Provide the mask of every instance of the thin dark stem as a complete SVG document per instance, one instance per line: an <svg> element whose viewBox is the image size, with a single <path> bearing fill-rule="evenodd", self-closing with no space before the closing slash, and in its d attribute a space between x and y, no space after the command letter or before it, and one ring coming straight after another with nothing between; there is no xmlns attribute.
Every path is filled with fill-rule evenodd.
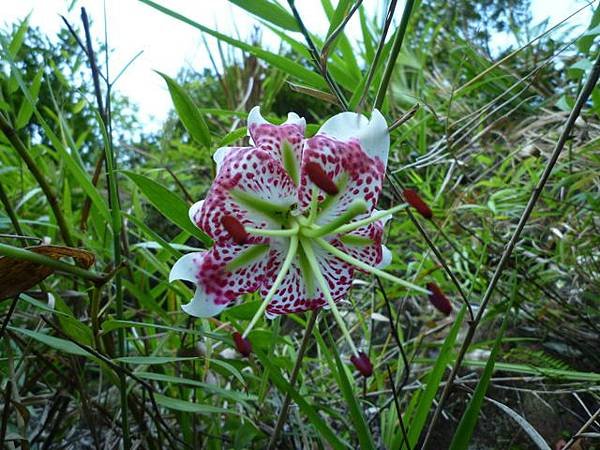
<svg viewBox="0 0 600 450"><path fill-rule="evenodd" d="M0 201L3 205L10 220L17 234L22 236L25 234L22 229L18 220L16 214L13 209L7 194L0 181Z"/></svg>
<svg viewBox="0 0 600 450"><path fill-rule="evenodd" d="M359 107L363 104L368 94L370 85L372 81L380 60L385 44L385 40L390 27L397 3L397 0L391 0L388 9L382 32L376 52L372 62L371 62L367 76L360 99L358 103Z"/></svg>
<svg viewBox="0 0 600 450"><path fill-rule="evenodd" d="M18 303L19 295L16 295L13 299L11 303L8 311L3 321L2 326L0 329L0 340L2 339L7 326L13 314L17 304ZM1 440L0 440L1 443L3 441Z"/></svg>
<svg viewBox="0 0 600 450"><path fill-rule="evenodd" d="M384 298L390 325L390 330L400 352L404 366L403 377L400 387L396 388L394 379L390 370L389 365L386 366L389 376L395 405L403 436L403 440L399 447L402 447L405 441L410 450L410 445L408 439L401 412L399 401L398 391L401 392L408 382L410 374L410 365L399 336L396 324L393 317L390 303L380 278L376 277L380 290Z"/></svg>
<svg viewBox="0 0 600 450"><path fill-rule="evenodd" d="M305 38L314 63L317 69L321 74L338 100L343 109L347 111L349 107L347 100L339 87L332 78L326 69L326 68L321 65L320 53L313 41L301 18L297 9L296 9L294 0L288 0L288 4L297 22L301 32Z"/></svg>
<svg viewBox="0 0 600 450"><path fill-rule="evenodd" d="M291 389L293 388L297 379L305 352L308 346L308 343L317 319L318 310L313 310L311 313L306 326L304 334L292 372L289 383ZM271 450L275 448L280 434L284 424L287 419L287 414L291 400L291 394L288 392L285 397L277 422L269 443L267 450Z"/></svg>
<svg viewBox="0 0 600 450"><path fill-rule="evenodd" d="M467 335L464 340L440 399L426 433L421 449L424 450L450 391L465 354L473 338L476 329L482 318L493 293L516 244L537 202L566 143L570 136L576 120L579 116L583 107L589 98L600 77L600 52L599 52L586 84L578 97L574 106L570 113L561 135L539 180L532 192L528 202L495 270L484 294L477 314L474 320L470 325Z"/></svg>
<svg viewBox="0 0 600 450"><path fill-rule="evenodd" d="M403 438L402 442L399 444L401 449L405 441L407 444L408 450L412 450L409 443L408 438L407 431L403 419L399 402L399 398L397 390L394 382L393 375L389 366L390 365L386 365L386 367L390 381L394 402Z"/></svg>
<svg viewBox="0 0 600 450"><path fill-rule="evenodd" d="M361 5L364 0L357 0L348 13L337 28L330 34L325 42L322 47L320 61L321 66L322 70L325 70L327 66L327 61L330 49L330 48L336 40L338 36L343 30L349 21Z"/></svg>
<svg viewBox="0 0 600 450"><path fill-rule="evenodd" d="M70 231L69 225L64 216L60 205L52 187L29 153L26 147L18 136L16 131L4 116L0 113L0 129L21 158L25 163L42 190L52 210L64 241L69 246L74 246Z"/></svg>
<svg viewBox="0 0 600 450"><path fill-rule="evenodd" d="M406 212L413 223L419 232L435 255L437 260L453 283L460 294L461 298L467 309L471 322L474 318L474 314L471 306L466 296L463 291L459 281L451 270L442 254L433 242L425 230L414 215L408 208ZM386 176L390 182L396 196L402 199L400 191L395 185L396 181L395 176L387 172Z"/></svg>

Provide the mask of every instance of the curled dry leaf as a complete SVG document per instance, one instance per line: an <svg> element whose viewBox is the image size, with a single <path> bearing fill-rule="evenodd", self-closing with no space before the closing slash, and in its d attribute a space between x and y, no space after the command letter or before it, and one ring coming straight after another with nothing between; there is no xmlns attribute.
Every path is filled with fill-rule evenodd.
<svg viewBox="0 0 600 450"><path fill-rule="evenodd" d="M3 299L13 297L41 282L55 271L53 268L28 261L7 257L0 257L0 300ZM75 259L79 265L87 269L94 263L95 257L91 252L81 249L61 246L41 245L40 246L28 247L27 250L58 260L64 257L71 257Z"/></svg>

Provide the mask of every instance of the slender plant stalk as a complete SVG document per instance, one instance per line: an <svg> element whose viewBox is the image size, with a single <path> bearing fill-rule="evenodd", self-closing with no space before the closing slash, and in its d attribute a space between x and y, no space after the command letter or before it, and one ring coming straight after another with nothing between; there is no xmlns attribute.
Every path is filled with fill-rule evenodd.
<svg viewBox="0 0 600 450"><path fill-rule="evenodd" d="M11 205L7 194L1 182L0 183L0 201L3 205L7 214L8 215L13 226L17 234L22 236L25 234L22 229L19 222L15 212Z"/></svg>
<svg viewBox="0 0 600 450"><path fill-rule="evenodd" d="M74 242L71 235L69 226L63 214L56 196L51 186L29 153L26 147L18 136L16 131L1 112L0 115L0 128L18 154L25 163L46 197L56 219L56 221L64 241L69 246L74 246Z"/></svg>
<svg viewBox="0 0 600 450"><path fill-rule="evenodd" d="M91 281L97 284L103 284L110 278L110 274L102 274L95 272L51 258L45 255L40 254L24 249L0 243L0 256L6 256L16 259L29 261L38 264L50 267L56 270L74 275Z"/></svg>
<svg viewBox="0 0 600 450"><path fill-rule="evenodd" d="M289 383L290 388L294 388L295 383L297 379L305 352L308 346L308 343L317 319L318 310L312 310L306 326L304 334L292 372ZM291 402L291 394L288 392L285 397L274 431L269 442L268 450L274 449L278 440L279 436L287 418L288 409Z"/></svg>
<svg viewBox="0 0 600 450"><path fill-rule="evenodd" d="M388 9L377 49L368 71L366 81L363 88L360 99L357 104L360 109L367 96L372 81L379 63L385 45L385 41L397 4L397 0L391 0Z"/></svg>
<svg viewBox="0 0 600 450"><path fill-rule="evenodd" d="M532 192L528 202L494 272L481 301L480 307L474 320L470 323L469 328L442 394L426 433L421 449L425 450L428 442L466 353L493 293L516 244L546 184L557 161L572 131L576 120L579 116L583 107L589 98L600 77L600 52L599 52L588 79L579 95L573 108L570 113L560 137L538 182Z"/></svg>
<svg viewBox="0 0 600 450"><path fill-rule="evenodd" d="M309 50L313 59L313 61L317 69L324 78L333 94L337 97L338 101L343 108L346 112L349 108L348 102L340 88L330 75L325 67L321 66L321 59L320 54L301 18L298 11L295 6L295 0L288 0L288 4L299 27L301 32L305 38Z"/></svg>
<svg viewBox="0 0 600 450"><path fill-rule="evenodd" d="M374 106L376 109L380 109L383 103L395 64L400 52L405 34L415 1L413 0L407 0L404 9L400 25L396 33L388 61L387 62L377 93Z"/></svg>

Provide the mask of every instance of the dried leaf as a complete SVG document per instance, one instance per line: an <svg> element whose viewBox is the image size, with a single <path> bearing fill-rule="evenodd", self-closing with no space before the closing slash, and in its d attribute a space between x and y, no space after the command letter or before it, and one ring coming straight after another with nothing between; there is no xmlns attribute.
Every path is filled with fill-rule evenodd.
<svg viewBox="0 0 600 450"><path fill-rule="evenodd" d="M13 297L29 289L45 279L55 271L53 268L28 261L7 257L0 257L0 299ZM63 257L72 257L83 267L87 269L95 262L95 256L91 253L85 250L70 247L46 245L28 247L27 250L58 260Z"/></svg>

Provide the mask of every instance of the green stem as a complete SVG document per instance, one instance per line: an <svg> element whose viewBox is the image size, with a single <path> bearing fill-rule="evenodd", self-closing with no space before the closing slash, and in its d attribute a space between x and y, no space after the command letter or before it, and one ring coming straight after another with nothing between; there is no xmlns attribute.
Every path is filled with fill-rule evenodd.
<svg viewBox="0 0 600 450"><path fill-rule="evenodd" d="M4 134L12 146L27 166L29 170L42 190L52 210L64 241L69 246L73 247L74 245L70 231L69 225L64 216L56 196L51 186L29 153L26 147L18 136L15 130L4 116L0 113L0 129Z"/></svg>
<svg viewBox="0 0 600 450"><path fill-rule="evenodd" d="M308 346L309 339L312 333L316 320L318 314L318 310L313 310L307 323L304 334L298 353L295 364L290 377L289 386L293 389L299 373L304 354ZM286 394L275 428L270 440L267 450L274 449L279 436L287 418L287 413L292 399L289 390Z"/></svg>
<svg viewBox="0 0 600 450"><path fill-rule="evenodd" d="M334 234L344 234L353 231L369 224L385 218L386 216L394 214L399 211L407 208L408 204L401 204L387 210L377 212L366 218L346 225L344 225L333 231Z"/></svg>
<svg viewBox="0 0 600 450"><path fill-rule="evenodd" d="M291 237L288 252L276 279L250 323L244 332L242 337L246 338L249 333L263 315L270 302L282 283L290 268L296 254L298 247L298 236L296 235ZM297 224L296 229L297 231Z"/></svg>
<svg viewBox="0 0 600 450"><path fill-rule="evenodd" d="M0 200L4 206L5 209L15 230L18 235L25 235L21 227L18 219L13 209L7 194L3 187L2 183L0 183Z"/></svg>
<svg viewBox="0 0 600 450"><path fill-rule="evenodd" d="M373 267L347 254L320 238L315 240L318 245L328 252L340 259L366 272L379 276L409 289L415 290L427 294L431 294L428 290L422 287L403 280L392 275L382 270Z"/></svg>
<svg viewBox="0 0 600 450"><path fill-rule="evenodd" d="M401 22L396 33L391 51L377 93L374 108L381 109L394 68L402 46L404 35L405 35L408 23L415 1L413 0L407 0L404 9Z"/></svg>
<svg viewBox="0 0 600 450"><path fill-rule="evenodd" d="M303 228L301 233L305 236L311 238L317 238L329 234L346 223L350 221L355 217L365 212L367 208L367 204L361 200L355 200L343 213L330 222L324 225L314 229L309 229Z"/></svg>
<svg viewBox="0 0 600 450"><path fill-rule="evenodd" d="M353 354L358 357L358 351L351 338L350 334L330 292L327 282L321 271L310 241L304 240L301 239L301 243L304 253L314 275L321 289L338 325L349 345Z"/></svg>
<svg viewBox="0 0 600 450"><path fill-rule="evenodd" d="M0 243L0 255L31 262L42 265L47 266L59 271L69 273L91 281L97 284L102 284L106 282L108 278L108 275L101 274L87 270L77 266L73 265L27 250Z"/></svg>

